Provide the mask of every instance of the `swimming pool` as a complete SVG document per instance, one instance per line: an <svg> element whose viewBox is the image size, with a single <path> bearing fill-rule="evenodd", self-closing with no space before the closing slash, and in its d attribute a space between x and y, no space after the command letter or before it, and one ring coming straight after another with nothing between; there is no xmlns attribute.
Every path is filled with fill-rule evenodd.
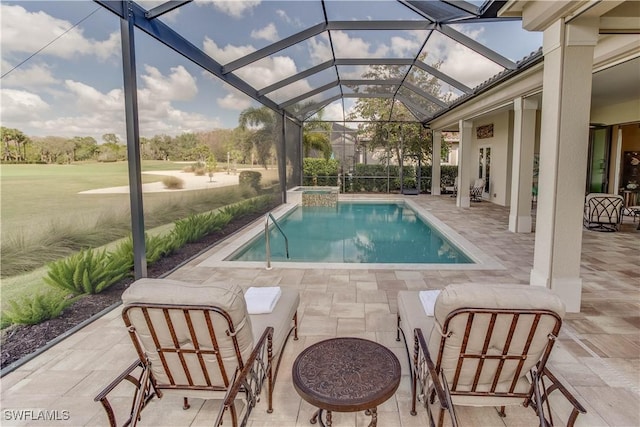
<svg viewBox="0 0 640 427"><path fill-rule="evenodd" d="M415 210L403 202L378 202L374 203L346 202L340 201L336 207L298 206L276 221L288 239L290 259L286 258L285 239L275 226L270 231L271 261L334 263L417 264L474 264L472 259L434 227L418 215ZM263 232L226 259L233 261L265 261L266 257L265 237Z"/></svg>

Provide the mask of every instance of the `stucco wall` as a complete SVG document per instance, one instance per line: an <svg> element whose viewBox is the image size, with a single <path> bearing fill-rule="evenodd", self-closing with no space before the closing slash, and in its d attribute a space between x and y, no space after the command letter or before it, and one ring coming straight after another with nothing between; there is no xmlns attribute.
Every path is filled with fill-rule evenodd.
<svg viewBox="0 0 640 427"><path fill-rule="evenodd" d="M622 123L627 123L640 121L640 99L636 99L625 103L615 104L605 107L591 110L590 121L592 123L611 125Z"/></svg>

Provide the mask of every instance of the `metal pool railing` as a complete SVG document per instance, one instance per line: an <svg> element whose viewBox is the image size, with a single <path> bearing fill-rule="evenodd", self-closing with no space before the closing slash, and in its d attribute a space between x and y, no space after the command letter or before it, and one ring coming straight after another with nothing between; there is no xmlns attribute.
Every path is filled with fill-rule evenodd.
<svg viewBox="0 0 640 427"><path fill-rule="evenodd" d="M270 211L266 216L265 221L265 227L266 261L267 264L266 269L268 270L272 269L270 260L271 258L270 242L269 233L269 219L271 218L272 222L276 227L279 232L281 233L285 240L286 259L289 259L288 239L287 237Z"/></svg>

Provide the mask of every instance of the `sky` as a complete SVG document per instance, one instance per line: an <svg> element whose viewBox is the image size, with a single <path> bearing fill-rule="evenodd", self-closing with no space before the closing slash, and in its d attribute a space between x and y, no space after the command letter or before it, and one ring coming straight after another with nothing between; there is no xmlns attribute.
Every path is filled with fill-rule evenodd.
<svg viewBox="0 0 640 427"><path fill-rule="evenodd" d="M100 142L105 133L114 133L125 140L123 80L119 19L93 1L2 1L0 5L1 80L0 119L2 126L19 129L29 136L91 136ZM160 134L177 135L182 133L236 127L241 110L261 105L140 31L135 32L140 134L149 137ZM271 0L223 1L196 1L158 18L223 65L323 21L324 17L321 2L316 0L278 1ZM259 89L330 59L332 46L326 34L321 34L235 71L238 76ZM332 31L331 42L338 58L396 57L413 58L420 49L427 33L418 31ZM501 67L435 31L425 47L427 62L442 61L441 69L471 88L501 71ZM514 62L521 59L541 46L541 34L522 31L520 21L501 23L455 25L456 30L486 45ZM326 1L328 20L420 20L414 12L394 1ZM335 80L336 72L332 68L267 95L279 103ZM322 117L328 120L343 120L342 101L336 101L326 107ZM342 77L359 78L362 72L358 67L344 68ZM151 9L162 1L139 1L144 8ZM335 89L315 96L315 100L329 99ZM352 108L354 99L345 99L345 109Z"/></svg>

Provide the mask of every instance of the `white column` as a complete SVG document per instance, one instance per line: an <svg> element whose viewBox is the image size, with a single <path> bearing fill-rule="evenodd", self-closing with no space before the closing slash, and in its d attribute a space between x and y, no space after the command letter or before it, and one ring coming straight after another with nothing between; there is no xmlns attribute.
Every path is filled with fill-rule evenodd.
<svg viewBox="0 0 640 427"><path fill-rule="evenodd" d="M594 19L579 19L567 25L562 18L544 30L543 44L544 62L539 183L534 260L530 284L549 287L563 300L569 312L580 311L582 280L580 276L580 268L582 233L582 215L584 203L584 190L587 168L588 133L594 48L598 37L598 21Z"/></svg>
<svg viewBox="0 0 640 427"><path fill-rule="evenodd" d="M531 207L533 176L533 164L535 141L537 100L517 98L514 101L513 151L509 225L509 231L517 233L530 233L532 229Z"/></svg>
<svg viewBox="0 0 640 427"><path fill-rule="evenodd" d="M441 158L440 154L441 150L441 131L432 130L432 170L431 193L433 195L441 195Z"/></svg>
<svg viewBox="0 0 640 427"><path fill-rule="evenodd" d="M473 162L472 143L472 136L473 122L462 120L459 123L459 148L458 171L458 186L456 202L456 207L470 207L470 194L471 170L476 167Z"/></svg>

